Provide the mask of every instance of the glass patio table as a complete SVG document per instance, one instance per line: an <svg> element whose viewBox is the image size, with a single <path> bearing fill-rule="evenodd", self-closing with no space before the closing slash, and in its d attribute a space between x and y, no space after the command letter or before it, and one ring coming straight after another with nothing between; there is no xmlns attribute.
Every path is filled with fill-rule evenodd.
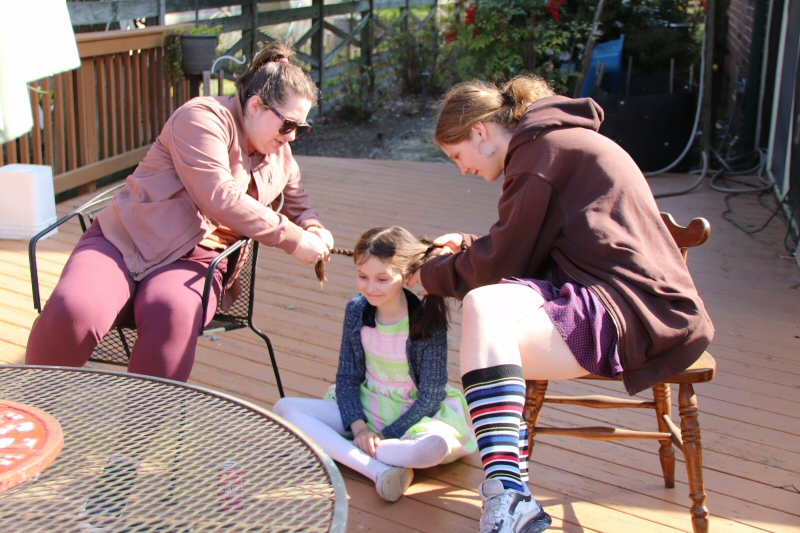
<svg viewBox="0 0 800 533"><path fill-rule="evenodd" d="M0 365L0 400L29 406L53 416L63 431L63 447L54 461L36 476L0 493L0 523L6 532L101 531L126 532L243 532L260 531L345 532L347 520L347 497L343 480L332 459L291 425L266 409L222 393L184 383L128 373L81 368Z"/></svg>

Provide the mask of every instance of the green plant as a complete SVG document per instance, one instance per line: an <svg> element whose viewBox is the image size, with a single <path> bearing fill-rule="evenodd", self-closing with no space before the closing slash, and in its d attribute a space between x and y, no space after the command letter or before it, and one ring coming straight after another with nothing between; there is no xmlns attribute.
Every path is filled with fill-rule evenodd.
<svg viewBox="0 0 800 533"><path fill-rule="evenodd" d="M529 65L526 56L530 49L530 42L533 36L532 11L535 3L530 0L482 0L468 4L464 10L463 21L458 17L456 27L449 32L445 36L450 45L463 51L455 55L461 56L457 63L459 72L463 73L464 77L476 76L493 81L509 78L524 71Z"/></svg>
<svg viewBox="0 0 800 533"><path fill-rule="evenodd" d="M417 95L425 93L437 94L450 84L451 80L445 78L441 67L440 52L440 29L435 17L430 16L420 21L416 16L408 16L402 29L396 32L387 39L390 62L395 66L395 75L399 77L403 94L410 95Z"/></svg>
<svg viewBox="0 0 800 533"><path fill-rule="evenodd" d="M500 82L525 73L537 74L549 80L560 93L567 93L570 80L574 77L574 65L581 60L582 46L591 30L591 15L583 0L571 3L572 10L568 11L563 0L473 0L469 3L461 4L452 23L444 34L446 54L455 62L457 75L463 79L478 77L494 82Z"/></svg>
<svg viewBox="0 0 800 533"><path fill-rule="evenodd" d="M574 82L581 72L586 44L593 31L596 42L614 40L625 34L625 55L633 58L638 71L667 72L672 58L680 70L699 63L700 31L702 24L702 9L698 0L607 0L597 28L593 30L597 1L590 0L460 0L453 18L443 35L446 45L442 50L456 67L457 74L461 79L478 78L499 82L523 73L533 73L548 79L559 93L571 95Z"/></svg>
<svg viewBox="0 0 800 533"><path fill-rule="evenodd" d="M687 72L692 63L699 69L703 30L704 14L702 4L697 0L629 0L628 2L609 4L603 15L603 20L608 22L603 25L603 40L612 40L618 38L620 34L625 34L625 56L633 58L633 67L635 71L645 73L665 73L669 71L671 60L675 60L675 67L678 72Z"/></svg>
<svg viewBox="0 0 800 533"><path fill-rule="evenodd" d="M220 34L222 26L199 25L197 26L178 26L168 31L165 36L163 45L164 53L163 61L167 72L171 79L176 83L185 79L185 74L182 67L183 57L183 52L181 42L181 35L216 35Z"/></svg>
<svg viewBox="0 0 800 533"><path fill-rule="evenodd" d="M351 70L351 74L347 76L348 83L342 90L334 115L339 120L343 120L357 124L369 122L380 105L381 99L381 92L377 86L373 70L366 67L355 66Z"/></svg>

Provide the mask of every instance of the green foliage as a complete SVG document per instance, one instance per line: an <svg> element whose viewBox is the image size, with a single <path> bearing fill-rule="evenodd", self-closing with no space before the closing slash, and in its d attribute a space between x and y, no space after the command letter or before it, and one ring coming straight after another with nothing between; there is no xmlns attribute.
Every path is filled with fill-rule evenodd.
<svg viewBox="0 0 800 533"><path fill-rule="evenodd" d="M185 34L194 35L217 35L221 33L222 26L213 26L201 24L196 26L177 26L166 33L163 44L164 52L164 62L168 75L176 84L186 78L182 68L183 54L182 47L180 41L181 36Z"/></svg>
<svg viewBox="0 0 800 533"><path fill-rule="evenodd" d="M409 18L406 29L397 33L388 38L390 62L395 65L395 74L399 77L403 94L421 94L425 91L431 94L439 94L452 81L440 67L441 62L440 43L440 29L435 19L432 17L417 24L415 18Z"/></svg>
<svg viewBox="0 0 800 533"><path fill-rule="evenodd" d="M468 78L470 73L475 76L493 81L506 79L522 72L527 65L526 54L530 49L533 35L531 15L534 4L532 0L485 0L466 6L463 18L445 39L452 41L449 46L464 49L455 54L458 58L457 70Z"/></svg>
<svg viewBox="0 0 800 533"><path fill-rule="evenodd" d="M446 44L441 53L453 64L457 80L479 78L494 82L501 82L523 73L537 74L548 80L560 94L570 94L583 65L585 45L591 36L597 0L461 0L454 16L446 26L443 36ZM693 63L699 64L700 34L702 26L702 11L697 0L607 0L595 35L596 43L618 39L621 34L625 35L624 55L633 57L637 71L664 72L669 70L670 59L675 58L678 69Z"/></svg>
<svg viewBox="0 0 800 533"><path fill-rule="evenodd" d="M354 66L351 74L346 77L348 84L342 89L342 95L339 99L334 114L336 119L359 124L369 122L382 103L381 97L382 91L378 89L373 70L363 66Z"/></svg>
<svg viewBox="0 0 800 533"><path fill-rule="evenodd" d="M445 39L453 49L449 54L457 59L457 73L463 78L476 77L495 82L500 82L524 73L535 73L547 79L561 92L566 92L568 83L574 76L574 64L581 59L582 47L592 26L580 16L570 14L564 8L563 0L480 0L466 6L462 14L445 34ZM574 4L580 7L581 0Z"/></svg>
<svg viewBox="0 0 800 533"><path fill-rule="evenodd" d="M625 35L625 55L633 58L634 71L648 73L664 73L669 71L671 58L675 60L678 71L685 70L692 64L699 68L704 14L697 0L630 0L626 3L611 3L602 17L604 21L602 40L616 40L621 34Z"/></svg>

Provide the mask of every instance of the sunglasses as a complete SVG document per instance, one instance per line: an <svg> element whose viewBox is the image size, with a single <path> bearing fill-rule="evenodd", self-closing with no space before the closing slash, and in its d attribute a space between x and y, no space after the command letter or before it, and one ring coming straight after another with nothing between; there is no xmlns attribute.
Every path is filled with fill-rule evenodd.
<svg viewBox="0 0 800 533"><path fill-rule="evenodd" d="M306 123L299 123L296 121L288 119L275 109L272 105L265 101L264 100L264 105L274 113L279 118L284 122L278 130L281 135L286 135L294 131L296 131L295 139L298 139L311 131L312 127Z"/></svg>

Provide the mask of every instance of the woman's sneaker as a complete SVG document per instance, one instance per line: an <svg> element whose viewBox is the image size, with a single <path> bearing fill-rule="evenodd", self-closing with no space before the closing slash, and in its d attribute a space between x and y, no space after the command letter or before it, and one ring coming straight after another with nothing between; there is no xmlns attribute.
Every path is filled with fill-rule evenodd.
<svg viewBox="0 0 800 533"><path fill-rule="evenodd" d="M489 479L481 484L479 490L483 504L480 525L480 533L539 533L547 529L551 523L551 517L544 511L530 494L526 495L518 491L504 488L501 481L497 479Z"/></svg>
<svg viewBox="0 0 800 533"><path fill-rule="evenodd" d="M382 499L391 502L396 502L410 485L413 479L413 470L409 468L395 467L391 467L378 474L375 484L376 490Z"/></svg>

